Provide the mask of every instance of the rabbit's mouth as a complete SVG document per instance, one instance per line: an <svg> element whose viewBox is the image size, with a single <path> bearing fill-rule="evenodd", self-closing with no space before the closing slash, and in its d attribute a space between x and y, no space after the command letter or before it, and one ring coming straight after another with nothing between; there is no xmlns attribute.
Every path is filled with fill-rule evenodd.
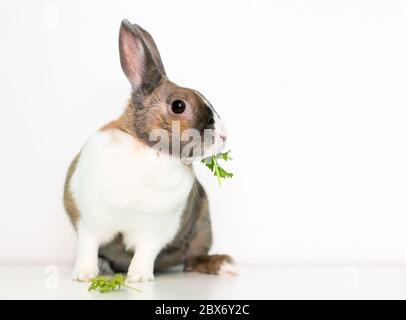
<svg viewBox="0 0 406 320"><path fill-rule="evenodd" d="M199 161L204 159L218 154L224 151L226 144L226 139L223 135L219 134L215 134L212 138L208 140L203 138L202 141L198 142L194 144L188 144L183 148L181 157L183 161L189 163L195 161Z"/></svg>

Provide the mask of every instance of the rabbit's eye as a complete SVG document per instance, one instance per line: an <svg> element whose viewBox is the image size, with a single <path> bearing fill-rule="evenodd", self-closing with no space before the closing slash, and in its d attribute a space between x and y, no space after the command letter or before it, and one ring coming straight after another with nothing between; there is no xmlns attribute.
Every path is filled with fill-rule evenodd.
<svg viewBox="0 0 406 320"><path fill-rule="evenodd" d="M180 114L184 112L186 108L186 105L184 101L180 100L174 100L171 105L172 111L176 114Z"/></svg>

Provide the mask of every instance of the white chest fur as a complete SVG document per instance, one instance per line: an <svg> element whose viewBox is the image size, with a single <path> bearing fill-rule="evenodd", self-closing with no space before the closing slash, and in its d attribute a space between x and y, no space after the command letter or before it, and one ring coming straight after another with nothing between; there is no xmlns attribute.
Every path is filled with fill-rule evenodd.
<svg viewBox="0 0 406 320"><path fill-rule="evenodd" d="M71 181L70 189L78 207L81 216L79 225L84 226L93 233L97 234L101 241L107 241L118 232L123 232L128 246L135 246L138 242L151 240L156 241L156 237L163 238L158 241L164 245L171 240L177 231L181 215L192 187L194 177L192 169L182 164L179 160L173 159L166 155L158 154L156 150L149 148L128 134L116 129L111 129L104 132L99 132L91 137L82 151L74 174Z"/></svg>

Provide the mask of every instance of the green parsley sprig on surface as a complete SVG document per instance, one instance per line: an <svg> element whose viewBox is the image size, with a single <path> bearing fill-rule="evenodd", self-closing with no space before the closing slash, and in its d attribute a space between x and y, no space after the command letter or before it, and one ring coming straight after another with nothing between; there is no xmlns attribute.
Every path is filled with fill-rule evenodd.
<svg viewBox="0 0 406 320"><path fill-rule="evenodd" d="M224 169L218 164L218 160L230 161L232 159L229 154L230 154L230 151L229 151L225 153L220 153L214 156L206 158L201 161L204 164L213 172L214 176L216 176L219 184L221 187L221 179L229 178L233 178L233 173L228 172Z"/></svg>
<svg viewBox="0 0 406 320"><path fill-rule="evenodd" d="M99 276L92 279L91 278L90 285L87 291L98 291L101 293L106 293L111 292L118 291L123 287L124 287L140 292L142 291L140 290L130 286L125 283L127 277L125 275L121 274L117 274L112 277L103 276Z"/></svg>

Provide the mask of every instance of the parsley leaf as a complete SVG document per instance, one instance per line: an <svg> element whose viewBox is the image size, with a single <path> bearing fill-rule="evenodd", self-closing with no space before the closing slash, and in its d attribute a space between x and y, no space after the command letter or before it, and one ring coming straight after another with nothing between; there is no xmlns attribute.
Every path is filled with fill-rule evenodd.
<svg viewBox="0 0 406 320"><path fill-rule="evenodd" d="M88 289L88 291L98 291L101 293L106 293L111 292L118 291L122 288L120 287L125 287L136 291L141 292L141 291L126 284L125 285L126 276L121 274L116 274L115 276L111 277L103 276L99 276L94 278L90 281L90 285Z"/></svg>
<svg viewBox="0 0 406 320"><path fill-rule="evenodd" d="M233 173L228 172L224 169L218 164L218 160L221 160L228 161L233 159L230 156L230 151L229 151L225 153L220 153L214 156L209 157L202 160L201 162L207 166L213 173L217 178L219 184L221 187L221 179L229 178L233 178Z"/></svg>

